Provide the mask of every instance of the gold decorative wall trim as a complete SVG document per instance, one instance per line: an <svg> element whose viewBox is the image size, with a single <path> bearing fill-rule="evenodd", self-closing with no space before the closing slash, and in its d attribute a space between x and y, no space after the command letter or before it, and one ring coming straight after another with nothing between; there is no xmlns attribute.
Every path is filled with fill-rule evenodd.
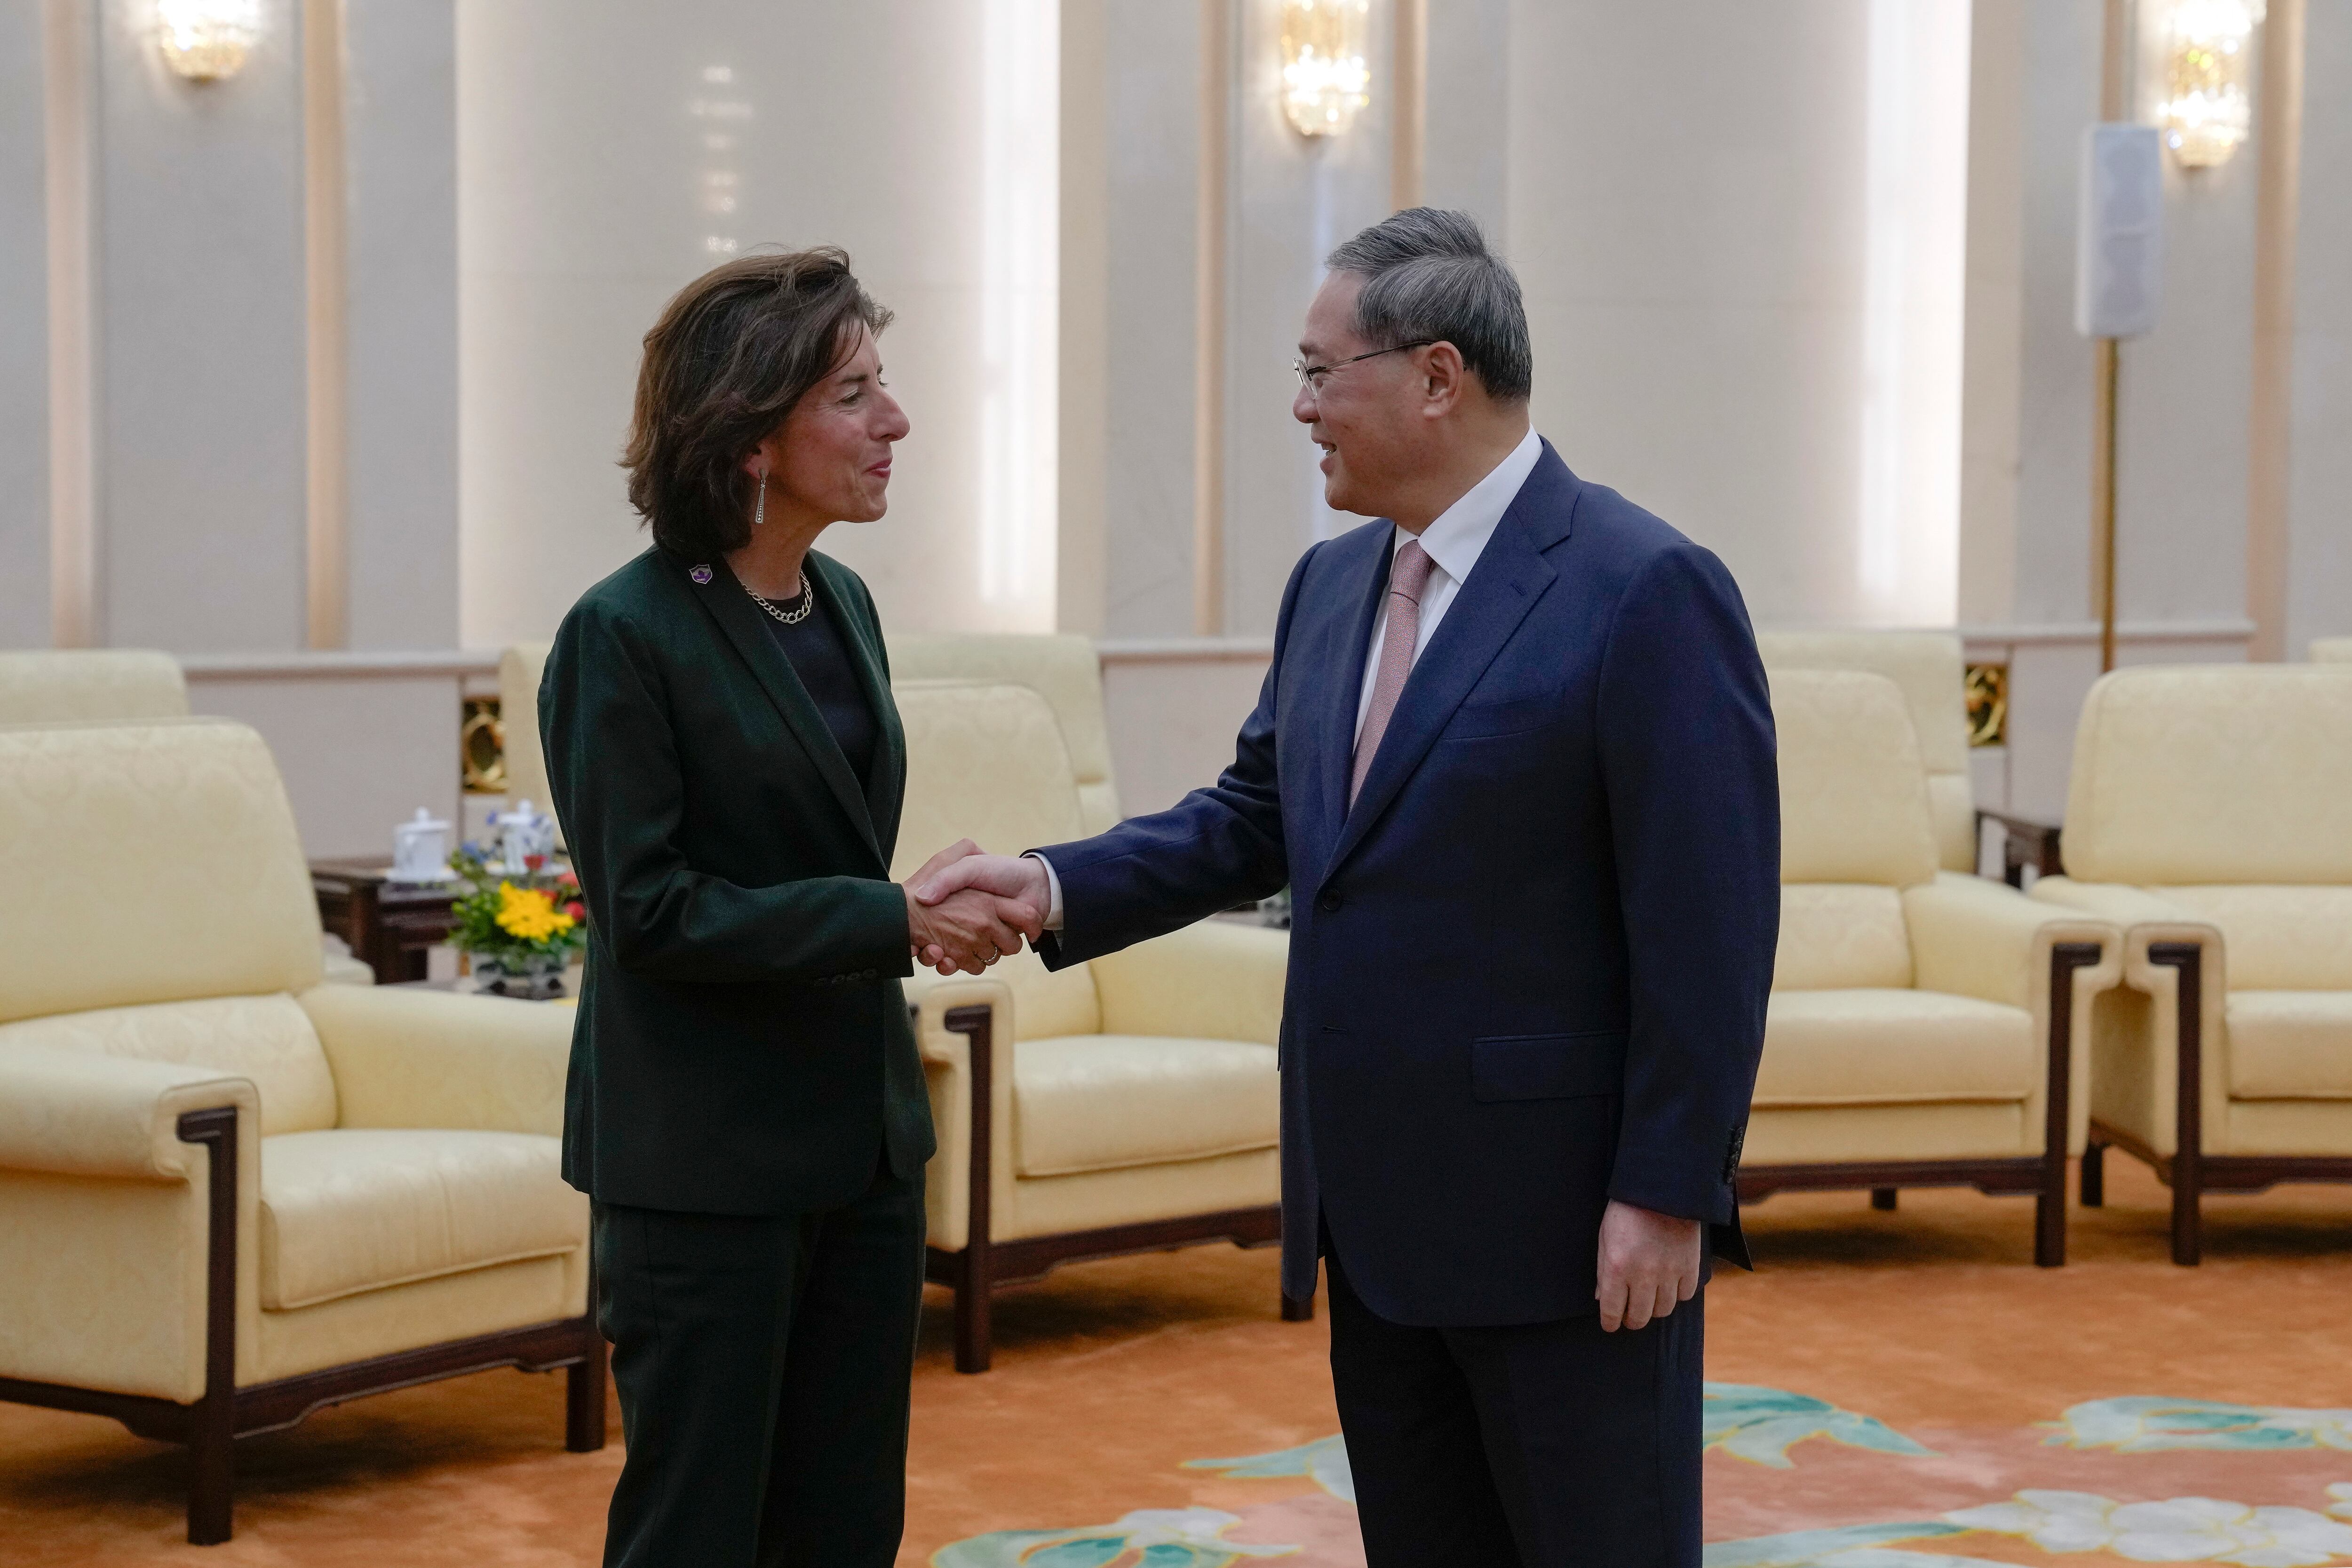
<svg viewBox="0 0 2352 1568"><path fill-rule="evenodd" d="M1398 211L1422 205L1425 198L1428 0L1394 0L1392 53L1391 206Z"/></svg>
<svg viewBox="0 0 2352 1568"><path fill-rule="evenodd" d="M2005 663L1969 663L1965 668L1964 686L1970 747L2005 746L2007 742L2009 666Z"/></svg>
<svg viewBox="0 0 2352 1568"><path fill-rule="evenodd" d="M492 694L462 698L459 744L462 787L467 794L503 795L509 787L500 698Z"/></svg>

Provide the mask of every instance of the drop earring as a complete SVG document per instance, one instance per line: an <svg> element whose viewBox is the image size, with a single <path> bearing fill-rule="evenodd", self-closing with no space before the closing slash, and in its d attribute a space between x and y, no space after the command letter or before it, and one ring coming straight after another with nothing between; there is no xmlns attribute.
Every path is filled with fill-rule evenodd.
<svg viewBox="0 0 2352 1568"><path fill-rule="evenodd" d="M764 521L764 500L767 475L763 469L759 476L759 489L755 505L755 514L752 524L755 529L762 526Z"/></svg>

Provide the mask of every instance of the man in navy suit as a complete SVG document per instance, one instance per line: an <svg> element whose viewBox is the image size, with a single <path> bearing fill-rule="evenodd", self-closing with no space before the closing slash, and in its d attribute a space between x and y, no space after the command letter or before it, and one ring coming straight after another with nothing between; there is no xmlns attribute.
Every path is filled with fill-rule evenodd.
<svg viewBox="0 0 2352 1568"><path fill-rule="evenodd" d="M1225 773L1171 809L1017 859L977 855L950 864L919 897L978 884L1045 911L1049 967L1109 952L1289 885L1295 910L1282 1045L1285 1293L1304 1300L1328 1263L1335 1386L1370 1568L1696 1568L1700 1549L1702 1312L1707 1247L1744 1264L1732 1184L1763 1034L1778 927L1778 786L1768 689L1739 593L1717 558L1609 489L1579 479L1528 424L1532 355L1517 283L1465 215L1413 208L1342 244L1307 316L1294 414L1320 448L1330 506L1377 520L1306 552L1283 595L1271 668Z"/></svg>

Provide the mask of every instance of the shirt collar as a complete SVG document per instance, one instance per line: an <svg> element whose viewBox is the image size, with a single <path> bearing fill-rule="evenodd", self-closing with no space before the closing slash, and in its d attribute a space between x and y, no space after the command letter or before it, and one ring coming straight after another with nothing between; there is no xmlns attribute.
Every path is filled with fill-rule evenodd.
<svg viewBox="0 0 2352 1568"><path fill-rule="evenodd" d="M1433 563L1457 583L1465 582L1541 455L1541 438L1531 427L1521 442L1476 484L1472 487L1419 535L1419 541ZM1400 527L1393 529L1392 552L1415 536Z"/></svg>

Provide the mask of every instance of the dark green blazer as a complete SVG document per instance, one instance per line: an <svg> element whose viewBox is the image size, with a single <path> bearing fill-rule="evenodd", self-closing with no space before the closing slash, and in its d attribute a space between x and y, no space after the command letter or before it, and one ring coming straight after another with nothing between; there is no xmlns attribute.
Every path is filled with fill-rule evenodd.
<svg viewBox="0 0 2352 1568"><path fill-rule="evenodd" d="M904 792L905 752L875 605L857 574L817 552L807 557L807 577L841 632L880 730L869 783L864 788L750 598L723 561L685 562L653 548L589 590L562 621L545 668L538 707L551 795L584 892L590 946L570 1066L563 1155L566 1180L601 1202L678 1211L763 1215L841 1205L866 1190L885 1155L897 1174L914 1178L935 1148L925 1083L898 978L912 973L903 893L887 877Z"/></svg>

